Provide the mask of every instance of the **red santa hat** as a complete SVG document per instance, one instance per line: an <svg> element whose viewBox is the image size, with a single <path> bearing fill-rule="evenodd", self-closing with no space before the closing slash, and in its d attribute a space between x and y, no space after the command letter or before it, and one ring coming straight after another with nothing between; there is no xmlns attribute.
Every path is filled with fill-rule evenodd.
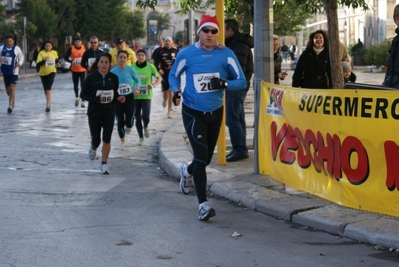
<svg viewBox="0 0 399 267"><path fill-rule="evenodd" d="M197 34L199 34L200 30L204 27L209 26L213 27L219 30L219 24L217 20L216 16L214 16L202 15L202 17L199 25L197 30Z"/></svg>

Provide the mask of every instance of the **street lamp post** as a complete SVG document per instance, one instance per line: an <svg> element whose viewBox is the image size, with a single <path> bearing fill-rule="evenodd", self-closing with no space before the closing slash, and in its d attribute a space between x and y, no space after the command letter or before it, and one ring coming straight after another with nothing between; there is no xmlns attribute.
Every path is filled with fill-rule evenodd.
<svg viewBox="0 0 399 267"><path fill-rule="evenodd" d="M170 28L173 27L173 32L172 37L175 38L175 26L173 25L168 25L170 24L166 25Z"/></svg>

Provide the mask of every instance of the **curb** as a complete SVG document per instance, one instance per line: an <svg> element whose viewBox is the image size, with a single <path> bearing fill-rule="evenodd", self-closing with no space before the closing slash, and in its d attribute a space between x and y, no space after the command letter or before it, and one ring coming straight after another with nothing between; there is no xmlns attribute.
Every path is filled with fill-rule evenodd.
<svg viewBox="0 0 399 267"><path fill-rule="evenodd" d="M364 242L391 248L399 249L399 220L376 214L346 208L314 196L306 197L302 195L293 195L277 190L269 189L247 182L234 179L238 177L215 169L208 166L207 169L209 190L213 193L217 195L261 213L281 219L336 235ZM166 173L177 181L180 179L179 166L180 162L192 159L192 155L188 150L188 145L184 139L185 131L181 121L174 124L162 137L159 148L159 163Z"/></svg>

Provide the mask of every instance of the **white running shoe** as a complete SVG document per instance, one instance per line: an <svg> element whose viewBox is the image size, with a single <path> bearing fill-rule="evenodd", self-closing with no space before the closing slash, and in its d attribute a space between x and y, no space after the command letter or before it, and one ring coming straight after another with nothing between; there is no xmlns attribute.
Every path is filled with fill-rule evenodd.
<svg viewBox="0 0 399 267"><path fill-rule="evenodd" d="M128 134L130 134L132 129L133 128L127 128L126 126L125 131L125 133Z"/></svg>
<svg viewBox="0 0 399 267"><path fill-rule="evenodd" d="M150 132L147 126L145 129L144 127L144 134L145 138L149 138L150 136Z"/></svg>
<svg viewBox="0 0 399 267"><path fill-rule="evenodd" d="M77 97L75 100L75 107L78 107L80 102L80 97Z"/></svg>
<svg viewBox="0 0 399 267"><path fill-rule="evenodd" d="M136 146L142 146L144 143L144 138L140 138L136 143Z"/></svg>
<svg viewBox="0 0 399 267"><path fill-rule="evenodd" d="M185 194L189 194L191 190L192 184L192 174L191 177L188 173L187 169L188 165L186 162L182 162L179 167L180 175L180 187L181 191Z"/></svg>
<svg viewBox="0 0 399 267"><path fill-rule="evenodd" d="M212 217L214 217L216 214L215 210L208 205L208 202L204 202L199 205L199 220L201 221L205 221Z"/></svg>
<svg viewBox="0 0 399 267"><path fill-rule="evenodd" d="M109 173L107 164L101 164L101 174L109 174L107 175L111 174Z"/></svg>
<svg viewBox="0 0 399 267"><path fill-rule="evenodd" d="M90 146L89 154L89 158L92 160L94 160L96 157L96 150L91 147L93 146Z"/></svg>
<svg viewBox="0 0 399 267"><path fill-rule="evenodd" d="M169 118L173 118L172 111L168 111L167 116Z"/></svg>
<svg viewBox="0 0 399 267"><path fill-rule="evenodd" d="M121 150L125 151L126 149L126 142L121 142L120 149Z"/></svg>
<svg viewBox="0 0 399 267"><path fill-rule="evenodd" d="M81 101L81 108L85 108L85 102L83 101Z"/></svg>

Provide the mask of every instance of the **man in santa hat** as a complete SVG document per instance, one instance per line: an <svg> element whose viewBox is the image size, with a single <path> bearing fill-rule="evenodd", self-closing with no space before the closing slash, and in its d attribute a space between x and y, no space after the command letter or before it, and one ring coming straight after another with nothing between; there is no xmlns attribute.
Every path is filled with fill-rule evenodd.
<svg viewBox="0 0 399 267"><path fill-rule="evenodd" d="M174 95L174 103L178 105L182 102L182 113L183 123L193 151L194 157L190 165L184 162L180 164L180 189L185 194L190 194L193 179L199 204L199 220L204 221L216 215L215 210L208 205L206 193L206 186L207 180L206 167L211 161L218 137L223 115L223 96L225 90L239 90L246 87L247 83L241 67L234 53L216 41L219 34L219 23L215 16L203 15L197 30L198 42L180 51L169 73L169 83ZM180 90L180 77L182 73L186 73L186 84L182 93Z"/></svg>

